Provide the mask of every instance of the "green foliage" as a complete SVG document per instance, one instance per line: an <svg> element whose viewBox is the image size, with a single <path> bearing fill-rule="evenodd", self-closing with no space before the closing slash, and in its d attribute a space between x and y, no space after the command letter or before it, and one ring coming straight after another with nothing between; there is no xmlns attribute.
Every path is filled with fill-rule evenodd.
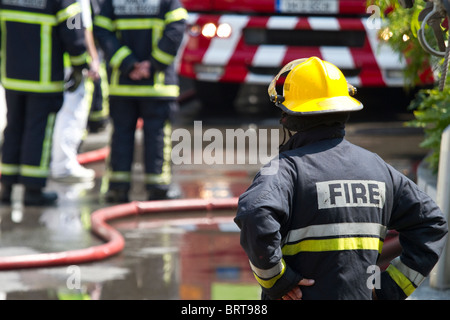
<svg viewBox="0 0 450 320"><path fill-rule="evenodd" d="M440 77L440 72L443 59L433 57L424 51L420 45L417 38L417 32L421 26L421 22L418 22L419 14L424 8L426 3L423 1L415 1L414 7L410 9L404 9L399 5L397 0L381 0L377 1L368 1L368 4L374 4L379 6L382 13L388 12L382 16L384 29L380 30L380 37L385 40L390 47L401 56L405 57L407 65L404 71L405 83L407 88L412 88L420 84L420 76L427 68L431 67L436 78ZM426 160L433 171L437 172L439 164L440 147L442 131L450 124L450 83L447 82L444 91L440 92L437 88L420 90L410 105L408 109L413 110L415 119L406 123L407 126L414 127L419 127L424 129L424 139L420 146L431 151L431 155ZM425 34L427 40L432 47L436 47L436 42L434 37L430 28L427 28Z"/></svg>
<svg viewBox="0 0 450 320"><path fill-rule="evenodd" d="M408 126L415 127L419 127L424 129L425 137L420 146L432 151L431 155L426 159L429 164L431 169L436 173L439 166L439 162L441 138L442 133L446 127L450 125L450 85L447 81L444 91L440 91L436 88L432 89L426 89L420 90L413 101L411 102L410 109L414 110L415 119L405 124Z"/></svg>

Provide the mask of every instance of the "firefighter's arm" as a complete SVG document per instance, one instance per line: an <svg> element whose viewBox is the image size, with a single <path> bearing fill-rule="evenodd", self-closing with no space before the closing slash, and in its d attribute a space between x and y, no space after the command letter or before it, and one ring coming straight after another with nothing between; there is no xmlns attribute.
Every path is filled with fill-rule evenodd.
<svg viewBox="0 0 450 320"><path fill-rule="evenodd" d="M101 4L99 14L95 15L93 21L93 26L94 36L103 50L111 68L119 69L123 74L129 74L133 69L135 64L139 62L130 48L124 45L117 39L115 27L113 20L113 10L111 1L105 1Z"/></svg>
<svg viewBox="0 0 450 320"><path fill-rule="evenodd" d="M287 223L292 196L292 183L283 178L291 179L289 174L278 173L278 174L265 176L258 174L249 189L240 197L237 215L234 221L241 230L241 245L247 254L249 259L251 268L264 293L272 299L279 299L296 287L303 277L286 264L283 258L281 247L282 236L281 234L282 224Z"/></svg>
<svg viewBox="0 0 450 320"><path fill-rule="evenodd" d="M390 265L381 275L380 288L375 290L376 298L381 299L404 299L413 293L413 292L429 274L437 262L445 244L448 227L442 212L432 199L407 178L391 168L394 185L394 205L388 227L398 231L402 252L400 256L391 261Z"/></svg>
<svg viewBox="0 0 450 320"><path fill-rule="evenodd" d="M170 1L170 6L164 17L164 30L161 39L156 43L153 46L150 60L153 67L158 70L163 70L173 63L176 57L177 53L182 41L186 26L187 12L180 4L178 0L174 1Z"/></svg>
<svg viewBox="0 0 450 320"><path fill-rule="evenodd" d="M243 210L241 206L235 221L241 230L241 245L247 254L250 264L251 269L263 292L272 299L280 299L291 290L296 287L302 276L293 271L285 262L282 256L280 244L281 238L279 231L280 226L270 209L261 208L243 213Z"/></svg>

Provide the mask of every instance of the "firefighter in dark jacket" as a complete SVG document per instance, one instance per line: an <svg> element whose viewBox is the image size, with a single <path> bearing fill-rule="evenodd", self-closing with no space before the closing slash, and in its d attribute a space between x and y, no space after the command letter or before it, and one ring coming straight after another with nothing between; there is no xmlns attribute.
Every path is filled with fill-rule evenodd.
<svg viewBox="0 0 450 320"><path fill-rule="evenodd" d="M143 118L145 182L149 200L167 198L171 179L170 155L171 145L171 119L173 111L177 109L176 100L179 94L178 81L174 66L174 61L183 37L187 13L178 0L161 0L123 1L101 1L100 12L94 19L94 34L105 54L108 65L110 108L110 116L113 126L113 130L109 163L107 201L112 202L127 202L131 185L131 172L133 160L135 131L138 118Z"/></svg>
<svg viewBox="0 0 450 320"><path fill-rule="evenodd" d="M13 184L20 183L25 186L24 205L45 205L54 203L57 199L56 193L43 192L49 172L49 163L51 151L51 141L55 116L63 102L63 92L65 88L63 54L68 52L74 71L71 78L71 90L80 82L82 69L86 67L87 57L83 30L73 27L74 21L80 18L80 6L76 0L46 0L24 1L0 0L1 38L1 81L5 91L7 110L7 125L4 132L4 140L2 152L1 179L1 201L9 204Z"/></svg>
<svg viewBox="0 0 450 320"><path fill-rule="evenodd" d="M295 133L280 149L280 155L260 170L248 190L241 195L235 221L241 230L241 243L249 258L251 268L262 289L262 299L404 299L418 287L435 265L444 246L448 227L446 221L437 205L411 181L374 154L350 143L344 138L346 121L350 112L362 109L363 105L348 94L353 90L337 67L316 57L293 61L284 67L269 86L269 96L282 111L281 124ZM400 256L392 260L388 268L377 275L377 261L388 229L397 229L403 250ZM276 93L276 79L287 72L282 95Z"/></svg>

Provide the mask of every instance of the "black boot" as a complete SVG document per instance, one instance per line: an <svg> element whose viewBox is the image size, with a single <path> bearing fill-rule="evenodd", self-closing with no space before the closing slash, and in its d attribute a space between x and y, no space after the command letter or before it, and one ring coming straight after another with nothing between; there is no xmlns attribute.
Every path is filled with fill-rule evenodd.
<svg viewBox="0 0 450 320"><path fill-rule="evenodd" d="M55 204L57 199L58 198L56 193L54 192L43 192L41 188L34 188L26 187L25 189L24 200L24 205L29 206L46 206Z"/></svg>
<svg viewBox="0 0 450 320"><path fill-rule="evenodd" d="M3 204L9 204L11 203L12 185L10 184L3 183L1 184L0 195L0 202Z"/></svg>
<svg viewBox="0 0 450 320"><path fill-rule="evenodd" d="M128 203L129 201L128 193L128 189L109 189L105 195L105 200L110 203Z"/></svg>

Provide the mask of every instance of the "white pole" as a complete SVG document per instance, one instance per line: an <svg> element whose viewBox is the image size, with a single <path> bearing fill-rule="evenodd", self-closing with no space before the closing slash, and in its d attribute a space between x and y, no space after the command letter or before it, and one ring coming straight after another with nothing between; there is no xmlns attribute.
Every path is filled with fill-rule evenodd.
<svg viewBox="0 0 450 320"><path fill-rule="evenodd" d="M437 197L436 202L444 214L448 222L450 218L450 125L443 131L441 142L439 167L437 183ZM439 261L430 276L430 286L437 289L445 289L450 287L450 247L448 239L447 242Z"/></svg>

